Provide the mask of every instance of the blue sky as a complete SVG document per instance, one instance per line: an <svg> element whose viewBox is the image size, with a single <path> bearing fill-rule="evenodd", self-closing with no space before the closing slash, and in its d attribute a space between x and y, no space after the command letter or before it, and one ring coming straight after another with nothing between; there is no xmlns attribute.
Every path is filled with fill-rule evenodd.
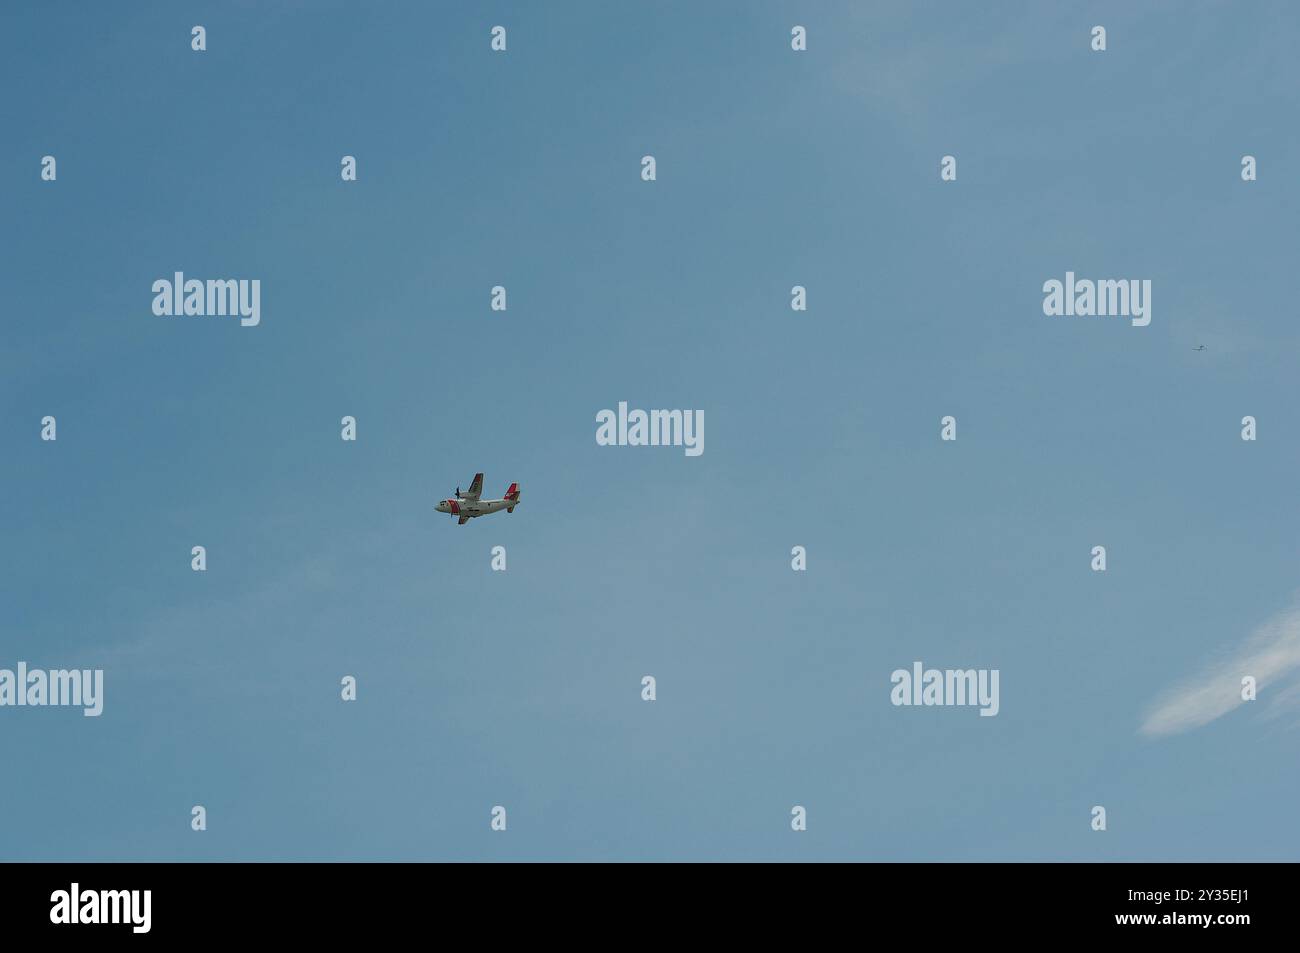
<svg viewBox="0 0 1300 953"><path fill-rule="evenodd" d="M1288 4L1157 4L557 3L259 3L12 6L0 34L7 309L0 332L1 666L103 667L105 711L0 708L0 857L23 860L649 859L1082 860L1296 859L1297 711L1284 703L1295 669L1261 683L1260 701L1159 737L1141 731L1153 705L1218 673L1273 618L1288 654L1300 579L1294 266L1297 11ZM152 315L152 281L174 273L262 280L262 324ZM1001 712L891 706L890 673L913 663L1001 671ZM1041 284L1065 275L1152 279L1152 322L1043 316ZM618 404L705 411L706 452L596 446L595 413ZM459 527L432 506L480 469L493 497L518 480L521 508ZM340 181L340 156L357 156L359 181ZM492 25L507 26L508 52L488 50ZM938 180L942 155L958 157L958 181ZM343 414L358 418L357 443L338 439ZM790 51L792 25L808 27L808 52ZM1258 157L1259 181L1240 181L1243 154ZM792 285L808 287L808 312L790 311ZM958 441L939 441L940 417L958 418ZM1108 51L1089 51L1092 25L1107 26ZM487 308L495 284L508 287L508 312ZM342 675L358 677L357 702L339 700ZM208 571L190 572L191 546L207 547ZM193 804L208 808L208 831L189 830ZM58 417L58 441L38 439L44 415ZM508 571L489 571L493 545L507 547ZM488 830L496 804L509 810L508 832ZM207 27L207 52L190 51L192 25ZM790 570L793 545L808 547L808 571ZM640 180L642 155L657 157L658 181ZM790 831L794 804L808 808L808 831ZM57 182L39 179L45 154L58 158ZM1108 547L1107 572L1088 569L1097 544ZM1260 422L1257 442L1239 439L1246 414ZM659 681L654 704L639 698L644 674ZM1088 825L1096 804L1108 809L1107 832Z"/></svg>

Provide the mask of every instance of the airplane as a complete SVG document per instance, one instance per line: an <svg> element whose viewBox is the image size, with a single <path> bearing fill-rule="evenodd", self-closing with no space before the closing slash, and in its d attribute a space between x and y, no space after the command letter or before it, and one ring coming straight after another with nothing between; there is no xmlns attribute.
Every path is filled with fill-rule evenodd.
<svg viewBox="0 0 1300 953"><path fill-rule="evenodd" d="M508 513L512 513L520 498L519 484L512 483L502 499L481 500L484 473L476 473L469 489L463 495L458 485L454 498L444 499L435 506L436 512L447 513L459 517L457 525L464 525L469 519L497 512L503 509Z"/></svg>
<svg viewBox="0 0 1300 953"><path fill-rule="evenodd" d="M1202 344L1192 349L1195 351L1206 351L1206 346Z"/></svg>

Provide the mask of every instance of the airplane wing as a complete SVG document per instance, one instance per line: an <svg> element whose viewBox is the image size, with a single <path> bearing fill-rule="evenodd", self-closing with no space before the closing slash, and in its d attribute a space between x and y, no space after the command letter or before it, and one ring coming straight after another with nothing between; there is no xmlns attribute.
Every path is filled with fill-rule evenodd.
<svg viewBox="0 0 1300 953"><path fill-rule="evenodd" d="M463 515L461 515L458 520L458 525L464 525L468 521L470 517Z"/></svg>
<svg viewBox="0 0 1300 953"><path fill-rule="evenodd" d="M471 501L476 501L480 498L482 490L484 473L477 473L474 477L469 489L462 494L463 499Z"/></svg>

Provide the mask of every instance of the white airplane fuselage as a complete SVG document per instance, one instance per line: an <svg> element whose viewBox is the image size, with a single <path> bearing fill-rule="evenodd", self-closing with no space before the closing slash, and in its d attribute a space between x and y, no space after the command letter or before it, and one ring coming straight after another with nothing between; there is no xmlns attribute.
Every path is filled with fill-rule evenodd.
<svg viewBox="0 0 1300 953"><path fill-rule="evenodd" d="M444 500L438 503L436 507L437 512L472 518L514 508L518 504L517 500L498 499L492 500L470 500L453 498Z"/></svg>

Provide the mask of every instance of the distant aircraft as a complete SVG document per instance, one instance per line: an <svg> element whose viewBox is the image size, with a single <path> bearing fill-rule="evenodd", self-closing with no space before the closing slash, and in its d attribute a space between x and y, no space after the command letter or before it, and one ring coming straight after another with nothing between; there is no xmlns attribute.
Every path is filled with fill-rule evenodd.
<svg viewBox="0 0 1300 953"><path fill-rule="evenodd" d="M1195 351L1204 351L1207 349L1205 345L1202 344L1192 349Z"/></svg>
<svg viewBox="0 0 1300 953"><path fill-rule="evenodd" d="M518 483L512 483L501 500L480 500L484 473L476 473L469 489L463 494L458 486L454 498L444 500L437 504L436 511L459 517L457 525L464 525L469 519L497 512L503 509L510 513L519 502L520 496Z"/></svg>

